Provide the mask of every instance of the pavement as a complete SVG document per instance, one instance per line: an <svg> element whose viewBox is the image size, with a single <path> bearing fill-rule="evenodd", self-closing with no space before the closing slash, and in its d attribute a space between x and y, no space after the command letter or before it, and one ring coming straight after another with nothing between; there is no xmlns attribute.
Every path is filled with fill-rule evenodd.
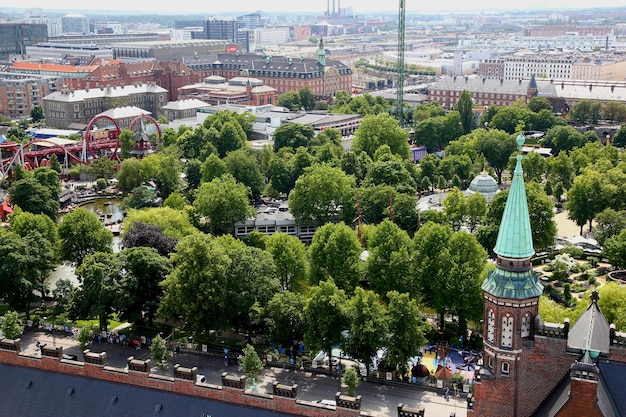
<svg viewBox="0 0 626 417"><path fill-rule="evenodd" d="M359 384L355 392L362 397L362 412L366 415L377 417L397 416L398 404L403 403L410 407L423 408L428 417L449 417L454 413L459 417L467 417L467 406L466 395L450 396L449 400L445 400L441 391L403 382L383 382L367 381ZM266 366L257 384L257 391L271 394L273 381L289 385L298 384L298 399L306 401L317 402L323 400L334 400L336 392L346 393L347 388L341 385L341 380L330 375L294 370L289 367L274 367ZM183 349L173 354L165 374L173 376L173 365L177 363L184 367L198 367L198 375L203 375L207 384L221 385L221 376L224 371L234 375L243 375L237 365L224 366L223 354ZM42 330L29 330L21 338L23 352L35 356L40 354L35 342L46 343L48 348L62 346L64 354L77 356L79 361L83 359L78 343L74 338L62 332L48 333ZM150 351L146 348L137 349L133 347L119 344L99 343L95 342L88 346L91 352L107 352L107 365L122 368L126 367L128 357L132 356L136 359L143 360L150 358ZM155 368L154 373L164 373Z"/></svg>

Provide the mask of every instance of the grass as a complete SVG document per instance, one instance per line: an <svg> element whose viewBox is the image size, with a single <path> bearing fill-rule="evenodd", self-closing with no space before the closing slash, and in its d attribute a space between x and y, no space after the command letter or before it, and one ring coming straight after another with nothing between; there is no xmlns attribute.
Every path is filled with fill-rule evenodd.
<svg viewBox="0 0 626 417"><path fill-rule="evenodd" d="M98 329L99 325L99 321L98 319L94 319L92 320L78 320L75 322L75 326L79 328L85 327L87 326ZM108 320L108 329L110 330L124 323L114 320L109 319L111 320Z"/></svg>

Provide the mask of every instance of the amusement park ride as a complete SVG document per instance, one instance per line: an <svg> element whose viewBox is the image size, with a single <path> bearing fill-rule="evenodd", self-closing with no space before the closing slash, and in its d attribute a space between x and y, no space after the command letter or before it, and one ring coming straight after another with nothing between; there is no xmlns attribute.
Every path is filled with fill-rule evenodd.
<svg viewBox="0 0 626 417"><path fill-rule="evenodd" d="M51 155L56 154L59 160L67 167L73 162L88 165L95 159L103 157L119 161L121 152L120 143L121 130L117 122L109 116L101 115L92 119L82 134L82 139L78 141L57 138L47 139L39 139L35 138L26 144L7 142L0 143L0 180L4 179L7 174L16 163L28 170L48 165ZM154 125L158 143L161 139L161 129L156 120L147 115L140 115L131 122L129 129L135 133L135 145L129 154L140 158L155 151L146 128L149 123ZM105 127L97 128L103 122L107 123Z"/></svg>

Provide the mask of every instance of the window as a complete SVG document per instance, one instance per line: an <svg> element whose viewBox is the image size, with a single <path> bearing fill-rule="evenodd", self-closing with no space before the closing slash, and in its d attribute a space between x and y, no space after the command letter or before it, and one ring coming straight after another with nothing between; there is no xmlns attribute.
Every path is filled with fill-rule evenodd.
<svg viewBox="0 0 626 417"><path fill-rule="evenodd" d="M490 369L494 368L493 367L493 358L492 356L488 356L488 359L487 364Z"/></svg>
<svg viewBox="0 0 626 417"><path fill-rule="evenodd" d="M512 347L513 323L513 317L508 314L502 318L502 326L501 347Z"/></svg>
<svg viewBox="0 0 626 417"><path fill-rule="evenodd" d="M530 336L530 323L531 317L530 313L526 313L522 319L521 326L521 338Z"/></svg>
<svg viewBox="0 0 626 417"><path fill-rule="evenodd" d="M489 309L488 314L487 325L488 323L487 332L487 340L491 342L494 342L495 338L495 315L493 311L494 310Z"/></svg>
<svg viewBox="0 0 626 417"><path fill-rule="evenodd" d="M503 375L509 375L510 371L510 366L508 362L502 362L501 365L501 370Z"/></svg>

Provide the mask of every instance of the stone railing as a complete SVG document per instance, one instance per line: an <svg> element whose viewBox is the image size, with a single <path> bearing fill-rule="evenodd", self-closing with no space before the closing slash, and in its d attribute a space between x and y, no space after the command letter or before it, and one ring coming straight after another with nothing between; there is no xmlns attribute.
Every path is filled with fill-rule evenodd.
<svg viewBox="0 0 626 417"><path fill-rule="evenodd" d="M132 355L127 360L128 369L132 371L143 372L150 372L151 368L151 361L150 359L144 360L139 360L135 359Z"/></svg>
<svg viewBox="0 0 626 417"><path fill-rule="evenodd" d="M246 379L245 375L240 377L241 376L230 375L226 372L221 373L222 387L226 387L245 390Z"/></svg>
<svg viewBox="0 0 626 417"><path fill-rule="evenodd" d="M424 407L418 408L420 409L416 408L410 407L402 403L400 403L397 408L398 416L399 417L424 417L425 411Z"/></svg>
<svg viewBox="0 0 626 417"><path fill-rule="evenodd" d="M178 364L174 364L174 377L176 378L194 381L195 382L196 381L198 368L194 367L190 368L182 367Z"/></svg>
<svg viewBox="0 0 626 417"><path fill-rule="evenodd" d="M350 409L355 410L361 410L361 396L354 397L343 395L338 391L335 396L336 406L338 407Z"/></svg>
<svg viewBox="0 0 626 417"><path fill-rule="evenodd" d="M0 349L8 350L13 351L17 351L17 352L21 351L21 339L17 339L13 340L9 339L1 339L0 342Z"/></svg>
<svg viewBox="0 0 626 417"><path fill-rule="evenodd" d="M93 352L92 352L88 349L83 352L85 360L85 362L91 364L102 365L102 366L106 365L106 352L97 353Z"/></svg>
<svg viewBox="0 0 626 417"><path fill-rule="evenodd" d="M289 398L297 398L297 390L298 384L291 385L279 384L276 380L273 384L273 395Z"/></svg>
<svg viewBox="0 0 626 417"><path fill-rule="evenodd" d="M41 344L40 347L41 355L44 356L50 357L61 358L63 355L63 346L53 347L48 348L46 344Z"/></svg>
<svg viewBox="0 0 626 417"><path fill-rule="evenodd" d="M569 330L569 319L566 319L562 325L559 324L540 321L534 325L536 326L535 330L537 335L549 337L567 338Z"/></svg>

